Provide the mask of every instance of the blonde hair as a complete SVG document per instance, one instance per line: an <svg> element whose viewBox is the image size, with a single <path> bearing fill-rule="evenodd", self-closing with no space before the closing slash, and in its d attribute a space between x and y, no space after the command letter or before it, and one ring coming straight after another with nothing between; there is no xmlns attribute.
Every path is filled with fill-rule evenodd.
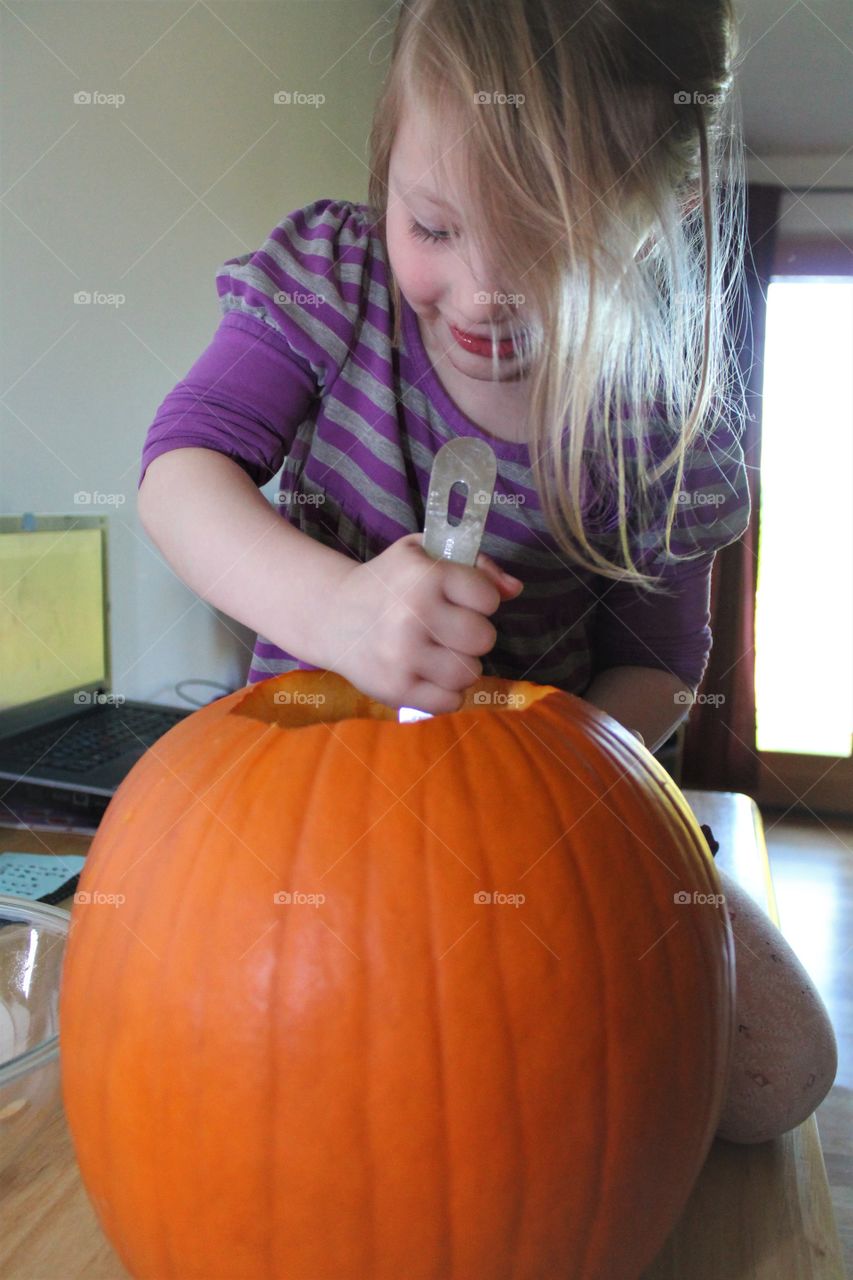
<svg viewBox="0 0 853 1280"><path fill-rule="evenodd" d="M519 352L529 353L531 467L547 525L571 562L603 576L652 586L655 580L632 558L630 531L642 540L665 509L664 547L673 561L670 539L688 450L699 435L743 408L727 384L740 378L726 317L742 285L744 190L741 131L732 125L732 63L738 44L732 0L616 0L589 7L581 0L404 0L397 19L390 65L375 111L370 137L369 201L380 236L385 237L389 165L398 122L407 108L429 121L442 145L435 166L439 190L454 191L451 168L461 182L466 229L509 301L492 334L511 332ZM667 442L666 456L655 458L645 444L646 429L654 417ZM400 294L391 272L395 346L400 342Z"/></svg>

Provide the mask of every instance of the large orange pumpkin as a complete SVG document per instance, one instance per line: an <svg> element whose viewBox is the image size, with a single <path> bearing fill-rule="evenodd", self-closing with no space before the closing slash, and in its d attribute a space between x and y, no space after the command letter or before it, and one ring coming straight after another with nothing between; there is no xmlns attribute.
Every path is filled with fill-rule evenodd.
<svg viewBox="0 0 853 1280"><path fill-rule="evenodd" d="M579 698L547 686L483 678L470 687L461 710L408 725L333 673L296 671L240 690L186 718L140 760L110 803L83 870L65 959L60 1008L63 1097L83 1179L105 1231L132 1275L152 1280L607 1280L636 1277L658 1252L677 1219L709 1150L725 1093L733 1036L734 954L728 918L712 900L721 885L700 829L677 787L631 733Z"/></svg>

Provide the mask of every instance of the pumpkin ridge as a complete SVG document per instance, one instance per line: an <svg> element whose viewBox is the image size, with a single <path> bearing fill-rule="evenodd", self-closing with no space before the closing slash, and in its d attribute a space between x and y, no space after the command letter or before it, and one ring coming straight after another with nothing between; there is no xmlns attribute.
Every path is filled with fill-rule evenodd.
<svg viewBox="0 0 853 1280"><path fill-rule="evenodd" d="M168 946L163 962L164 972L181 974L185 982L188 973L203 973L207 967L208 938L219 936L220 917L224 917L226 930L229 926L230 895L224 890L234 864L210 859L208 850L216 845L219 829L224 827L230 836L239 837L204 797L215 787L222 787L230 774L231 787L219 793L217 804L227 810L228 802L241 790L247 766L242 763L253 748L260 759L266 752L266 743L261 739L239 755L233 766L220 773L208 789L199 795L194 786L188 786L194 801L158 839L174 837L175 828L186 822L193 808L198 805L203 825L200 837L196 839L188 871L174 872L177 879L184 878L184 892L175 895L177 916L169 933ZM195 936L193 951L176 965L174 958L180 939L193 937L193 931L182 926L183 917L193 911L195 885L201 879L203 885L218 870L218 884L212 896L214 908L220 914L208 922L208 929ZM211 1041L207 1011L215 994L210 986L202 984L202 994L194 997L196 1008L194 1019L201 1028L199 1043L192 1048L196 1061L204 1062L205 1044ZM215 1098L208 1102L212 1084L207 1073L199 1072L199 1089L183 1095L181 1105L194 1113L194 1127L198 1132L207 1106L216 1106ZM161 1235L158 1257L166 1260L167 1274L176 1275L181 1265L180 1246L168 1230ZM169 1116L169 1109L163 1105L163 1095L169 1093L165 1065L159 1053L156 1057L158 1088L153 1088L150 1095L155 1103L151 1113L160 1117ZM171 1190L166 1179L155 1177L161 1221L175 1226L168 1213ZM155 1126L160 1135L157 1168L167 1167L164 1147L168 1139L168 1123ZM181 1021L182 1010L173 1005L168 1014L170 1022ZM220 755L228 759L234 748L227 741ZM160 761L161 768L171 768ZM165 1038L171 1041L171 1032Z"/></svg>
<svg viewBox="0 0 853 1280"><path fill-rule="evenodd" d="M444 1247L450 1277L455 1275L456 1234L453 1214L454 1194L453 1162L451 1158L452 1146L450 1135L451 1122L447 1083L447 1039L444 1033L444 1020L441 1014L441 970L437 974L434 966L431 997L433 1034L438 1047L436 1058L439 1081L440 1105L437 1109L440 1117L442 1154L448 1174L443 1187L443 1220L447 1229L447 1239ZM435 867L425 846L424 825L421 832L425 886L427 891L427 934L431 953L437 956L439 939L435 915ZM433 793L433 786L423 785L425 774L417 783L423 789L425 800ZM447 736L453 747L459 747L458 738L453 736L452 725L447 725ZM432 823L426 823L427 828L432 830Z"/></svg>
<svg viewBox="0 0 853 1280"><path fill-rule="evenodd" d="M190 770L198 764L190 742L173 742L174 761L155 757L159 772L176 775L193 797L191 802L165 830L160 832L145 853L164 841L166 846L158 851L161 857L166 855L195 808L199 813L194 820L203 824L187 869L175 863L174 879L183 882L184 892L172 895L178 914L167 932L167 947L162 961L164 972L185 974L187 963L193 973L204 972L207 938L217 936L218 920L210 920L208 929L197 938L192 958L175 966L174 954L180 938L193 936L192 929L184 931L181 921L191 911L194 900L193 885L200 879L204 885L216 866L207 861L206 851L216 843L217 833L223 828L246 849L248 845L206 798L214 788L221 788L216 803L220 810L228 811L229 804L242 790L247 772L268 754L271 735L263 736L242 750L242 739L213 737L213 743L222 743L212 767L216 770L215 780L205 791L199 791L195 785L195 773ZM150 1055L147 1096L152 1100L151 1114L164 1116L162 1099L167 1080L165 1065L159 1055ZM197 1061L204 1061L204 1044L211 1039L203 1030L209 1025L206 1010L211 1004L214 993L210 987L202 985L202 994L194 997L196 1005L195 1021L202 1026L201 1042L193 1051ZM205 1110L210 1081L205 1073L200 1073L200 1088L183 1096L181 1105L193 1111L197 1125ZM229 894L222 892L231 868L227 862L221 862L219 884L212 896L215 909L225 914L225 924L228 929ZM175 1238L167 1231L160 1236L157 1254L171 1270L165 1274L175 1274ZM160 1209L159 1222L170 1223L168 1208L171 1192L165 1179L154 1178L155 1193ZM168 1126L154 1126L159 1135L157 1167L163 1167L164 1145L168 1136ZM232 756L236 745L240 753L227 770L220 771L218 761ZM171 1022L180 1017L179 1009L172 1007L169 1016ZM190 773L191 783L178 770L182 767ZM156 1062L156 1074L151 1068Z"/></svg>
<svg viewBox="0 0 853 1280"><path fill-rule="evenodd" d="M682 859L682 871L688 870L692 879L700 878L708 893L720 893L721 885L715 865L693 815L682 793L653 758L647 762L643 753L636 752L644 768L647 785L639 787L638 794L642 794L646 803L651 803L655 785L665 790L669 804L656 807L658 816L667 827L675 846L691 854L687 867ZM610 731L614 746L619 745L626 749L618 753L623 757L627 750L629 763L634 761L635 744ZM709 985L716 986L715 975L717 971L706 945L703 949L706 975ZM723 1053L723 1068L727 1072L725 1063L730 1061L731 1046L734 1034L734 996L732 992L729 1046ZM732 975L734 975L734 952L731 938L723 923L725 946ZM683 879L666 863L662 863L680 884ZM714 1129L709 1132L706 1144L706 1154L713 1140ZM629 781L637 789L638 779L633 776ZM659 855L641 840L644 845L661 861ZM719 1102L722 1107L723 1097L721 1092ZM621 816L611 811L622 822Z"/></svg>
<svg viewBox="0 0 853 1280"><path fill-rule="evenodd" d="M274 1012L267 1020L267 1049L265 1074L270 1092L270 1115L272 1119L266 1128L263 1160L265 1167L275 1170L279 1167L276 1153L281 1130L276 1121L281 1109L278 1075L272 1065L277 1059L277 1044L281 1034L278 1013L282 1006L282 962L283 942L279 941L268 987L269 1008ZM264 1278L276 1275L274 1255L275 1243L280 1237L275 1182L270 1180L262 1180L266 1203L264 1221L268 1224L263 1236L263 1247L265 1262ZM286 915L276 927L276 932L285 932ZM270 752L274 751L274 737L270 743Z"/></svg>
<svg viewBox="0 0 853 1280"><path fill-rule="evenodd" d="M363 926L366 914L368 881L362 867L370 864L371 820L362 820L362 812L373 807L372 789L379 782L371 759L354 750L341 731L345 724L361 724L359 720L332 720L313 726L296 726L300 729L325 728L326 733L315 738L318 750L310 776L310 788L302 797L302 830L320 825L328 811L327 797L324 793L327 785L347 816L352 815L358 834L351 839L347 849L328 864L328 855L323 857L324 870L319 871L320 864L315 845L307 840L300 840L296 860L289 865L292 888L296 890L301 882L297 871L316 864L320 884L347 860L359 844L364 845L366 857L356 864L358 871L352 872L362 907L354 912L356 927L361 919L360 950L356 957L361 967L369 950L364 949L367 935ZM361 1231L358 1237L358 1275L372 1274L364 1269L366 1252L368 1265L372 1267L375 1256L374 1231L375 1216L372 1173L374 1159L368 1103L352 1107L352 1122L358 1127L361 1140L369 1145L367 1155L362 1149L357 1167L351 1172L351 1180L356 1178L367 1199L363 1219L368 1226L369 1241ZM350 1074L353 1060L358 1063L360 1078L364 1080L364 1064L373 1047L367 1037L370 1024L364 997L361 991L357 1002L362 1038L349 1058L345 1086L355 1093ZM324 943L305 944L300 939L296 946L315 957L322 957ZM283 1224L283 1235L293 1235L294 1209L288 1204ZM353 772L356 763L364 771L365 785L356 788ZM340 991L342 979L336 971L330 979L336 991ZM341 942L330 929L328 945L340 948ZM288 981L288 1004L292 1003L293 981ZM296 1030L302 1034L305 1016L303 1012ZM352 1209L348 1201L345 1207L349 1219ZM366 1098L366 1086L363 1082L360 1095ZM344 781L335 788L335 780L340 775ZM281 728L285 733L294 731L285 724ZM288 1188L292 1198L294 1190L291 1179ZM278 969L284 968L280 951ZM274 1270L270 1275L271 1280L280 1273ZM386 811L386 816L395 803L395 799Z"/></svg>
<svg viewBox="0 0 853 1280"><path fill-rule="evenodd" d="M586 1260L598 1215L596 1204L603 1179L604 1157L597 1162L595 1177L590 1169L584 1170L584 1184L591 1189L585 1203L582 1215L585 1226L583 1251L578 1259L572 1260L580 1275L585 1275ZM572 888L578 888L584 902L583 920L597 955L596 974L602 971L603 948L594 925L594 914L591 909L592 897L584 877L580 859L567 858L560 859L560 866L572 872ZM547 798L558 829L563 826L563 813L553 791L551 770L546 767L543 771L545 786L545 796L539 799ZM602 1031L602 1074L607 1080L608 1058L607 1020L605 1016ZM517 741L523 755L534 765L535 761L529 751L529 738L524 737L519 727ZM601 1007L606 985L603 980L596 994L595 1005ZM582 814L570 828L562 830L559 839L561 843L577 823L584 819ZM556 852L558 860L561 850L553 841L548 853ZM541 727L543 732L547 729L553 731L555 726L546 720ZM606 1153L607 1116L603 1115ZM575 750L574 734L567 740L573 751ZM566 729L561 724L556 733L564 733ZM530 724L523 727L532 732ZM539 733L533 734L541 742Z"/></svg>
<svg viewBox="0 0 853 1280"><path fill-rule="evenodd" d="M518 1058L512 1038L511 1002L504 970L501 939L505 932L498 927L500 918L493 910L490 914L489 950L493 958L492 966L501 996L502 1037L509 1046L507 1061L511 1078L508 1103L513 1122L513 1152L520 1193L506 1229L506 1247L511 1260L508 1275L518 1275L521 1246L527 1214L528 1184L527 1175L531 1166L526 1139L525 1116L522 1100ZM501 776L512 772L506 758L516 746L518 731L508 718L517 714L513 709L496 713L493 732L501 734L493 748L493 754L502 760ZM478 789L472 769L476 771L477 761L471 759L471 732L459 741L467 794L476 794ZM495 886L495 850L480 837L478 841L482 865L487 866L491 885ZM524 709L532 712L533 706Z"/></svg>
<svg viewBox="0 0 853 1280"><path fill-rule="evenodd" d="M365 1059L362 1055L362 1096L368 1099L362 1123L368 1149L366 1160L367 1173L365 1178L367 1201L366 1219L370 1227L366 1250L366 1275L376 1275L379 1246L376 1229L377 1209L373 1171L381 1165L381 1142L376 1141L375 1126L371 1123L372 1103L369 1079L364 1068ZM365 956L371 954L367 923L374 917L381 889L377 892L376 882L378 878L374 858L366 857L366 891L364 895L365 908L361 915L360 955ZM374 1041L374 1028L376 1020L376 998L369 998L363 1002L362 1042L370 1054ZM378 737L373 740L374 749L373 758L374 768L370 768L370 787L378 791L386 770L379 765L382 760L382 740ZM369 812L373 809L373 795L366 789L364 801L366 831L370 830ZM381 1020L384 1011L380 1008L378 1014Z"/></svg>
<svg viewBox="0 0 853 1280"><path fill-rule="evenodd" d="M511 1112L517 1119L514 1125L516 1162L520 1192L509 1226L508 1250L511 1260L508 1275L515 1276L520 1273L522 1252L521 1247L529 1215L529 1172L532 1166L527 1139L519 1063L512 1035L511 1002L504 970L503 955L500 945L501 932L496 926L498 917L492 912L491 949L496 959L494 967L502 994L503 1034L510 1047L508 1058L512 1078L510 1106ZM520 728L508 718L518 712L508 711L497 715L495 730L503 735L505 758L509 756L509 751L521 749L521 755L525 755L521 742L522 736ZM493 852L489 862L490 879L494 884ZM501 750L501 739L497 738L495 755ZM523 710L533 712L538 702ZM476 787L471 787L470 794L476 794ZM512 772L505 764L504 772ZM466 770L466 778L471 776Z"/></svg>

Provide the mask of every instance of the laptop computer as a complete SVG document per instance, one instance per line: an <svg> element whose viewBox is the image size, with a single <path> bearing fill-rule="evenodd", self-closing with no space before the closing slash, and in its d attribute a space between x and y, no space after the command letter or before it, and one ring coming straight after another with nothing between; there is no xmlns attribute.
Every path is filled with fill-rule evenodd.
<svg viewBox="0 0 853 1280"><path fill-rule="evenodd" d="M0 802L15 814L17 801L85 813L90 818L99 819L123 778L151 744L192 711L125 699L111 688L106 516L25 516L0 516Z"/></svg>

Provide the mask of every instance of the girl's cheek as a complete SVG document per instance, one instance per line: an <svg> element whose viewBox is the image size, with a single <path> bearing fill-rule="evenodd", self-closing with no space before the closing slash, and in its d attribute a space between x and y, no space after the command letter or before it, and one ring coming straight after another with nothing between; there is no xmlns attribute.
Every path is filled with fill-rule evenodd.
<svg viewBox="0 0 853 1280"><path fill-rule="evenodd" d="M825 1005L798 957L764 911L718 866L735 942L737 991L735 1044L728 1090L716 1136L740 1143L754 1143L769 1140L797 1126L814 1111L829 1091L837 1071L837 1049L835 1035Z"/></svg>

